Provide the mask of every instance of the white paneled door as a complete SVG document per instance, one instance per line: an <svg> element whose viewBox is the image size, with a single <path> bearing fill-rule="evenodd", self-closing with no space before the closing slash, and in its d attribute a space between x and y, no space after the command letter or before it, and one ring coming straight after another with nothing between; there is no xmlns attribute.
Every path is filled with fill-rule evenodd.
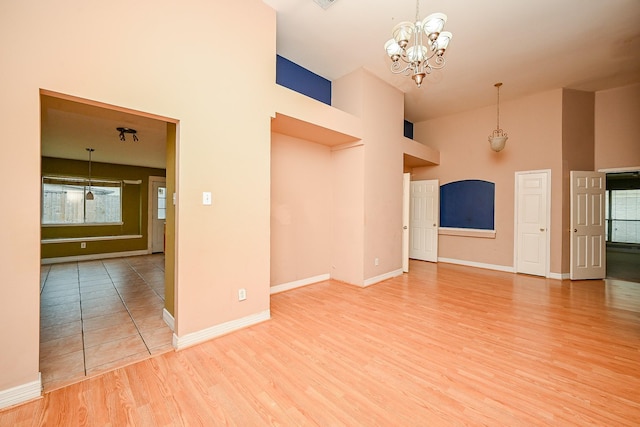
<svg viewBox="0 0 640 427"><path fill-rule="evenodd" d="M584 171L570 171L571 187L571 239L570 250L571 254L570 275L571 280L596 279L604 279L606 272L605 212L605 202L606 180L604 173Z"/></svg>
<svg viewBox="0 0 640 427"><path fill-rule="evenodd" d="M439 203L439 180L422 180L411 182L410 197L409 258L434 262L437 262L438 252Z"/></svg>
<svg viewBox="0 0 640 427"><path fill-rule="evenodd" d="M516 178L517 191L516 210L516 237L517 241L516 262L516 272L546 277L548 268L548 241L549 217L548 194L549 172L533 172L531 173L517 173Z"/></svg>
<svg viewBox="0 0 640 427"><path fill-rule="evenodd" d="M167 198L166 189L166 181L162 180L152 180L152 197L151 216L152 222L151 227L152 231L151 236L151 251L154 253L160 253L165 251L165 230Z"/></svg>
<svg viewBox="0 0 640 427"><path fill-rule="evenodd" d="M402 234L402 264L403 272L409 272L409 238L410 204L410 187L411 189L410 173L403 173L403 206L402 223L403 227Z"/></svg>

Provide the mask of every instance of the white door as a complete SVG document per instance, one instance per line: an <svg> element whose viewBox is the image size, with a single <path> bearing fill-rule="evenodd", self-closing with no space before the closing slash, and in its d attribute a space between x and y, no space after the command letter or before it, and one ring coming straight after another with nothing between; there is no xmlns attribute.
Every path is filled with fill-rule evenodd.
<svg viewBox="0 0 640 427"><path fill-rule="evenodd" d="M437 262L438 250L439 203L439 180L411 181L410 192L410 214L409 239L410 243L409 254L409 258L427 261Z"/></svg>
<svg viewBox="0 0 640 427"><path fill-rule="evenodd" d="M548 237L549 221L548 191L549 177L547 172L535 172L531 173L516 173L516 189L517 193L516 202L516 237L517 241L516 262L516 272L547 277L549 235Z"/></svg>
<svg viewBox="0 0 640 427"><path fill-rule="evenodd" d="M402 234L402 264L403 272L409 272L409 229L410 207L410 189L411 185L410 178L410 173L403 173L403 212L402 223L403 227Z"/></svg>
<svg viewBox="0 0 640 427"><path fill-rule="evenodd" d="M606 273L605 222L604 214L605 210L604 202L605 198L606 182L605 174L596 172L570 171L571 187L571 239L570 250L571 254L570 275L571 280L594 279L603 279Z"/></svg>
<svg viewBox="0 0 640 427"><path fill-rule="evenodd" d="M152 231L151 236L151 251L154 253L164 252L165 238L166 205L166 181L161 181L157 180L152 182L152 188L151 227Z"/></svg>

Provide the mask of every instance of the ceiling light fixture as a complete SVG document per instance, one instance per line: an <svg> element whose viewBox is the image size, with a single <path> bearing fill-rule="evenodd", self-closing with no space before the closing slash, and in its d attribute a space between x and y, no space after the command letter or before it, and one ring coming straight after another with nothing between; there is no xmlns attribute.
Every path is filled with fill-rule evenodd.
<svg viewBox="0 0 640 427"><path fill-rule="evenodd" d="M322 9L327 9L337 0L314 0L315 3L319 5Z"/></svg>
<svg viewBox="0 0 640 427"><path fill-rule="evenodd" d="M418 87L420 87L426 75L431 73L435 69L442 69L445 65L444 54L452 37L450 32L442 31L447 20L447 16L442 13L434 13L419 22L419 0L416 0L416 24L406 21L401 22L394 27L392 31L393 38L387 41L384 46L385 50L392 61L391 66L391 71L396 74L410 75Z"/></svg>
<svg viewBox="0 0 640 427"><path fill-rule="evenodd" d="M92 163L91 156L93 151L96 151L92 148L86 148L86 149L89 153L89 190L86 194L85 196L86 200L94 200L94 196L92 192L91 191L91 181L92 171L91 166L92 168Z"/></svg>
<svg viewBox="0 0 640 427"><path fill-rule="evenodd" d="M501 85L503 84L499 82L494 85L497 89L497 124L496 128L488 138L489 144L490 142L491 149L497 152L501 151L505 146L508 136L500 127L499 122L499 92Z"/></svg>
<svg viewBox="0 0 640 427"><path fill-rule="evenodd" d="M137 134L137 130L130 128L123 127L119 127L115 129L120 132L119 135L120 141L126 141L125 134L128 133L132 134L132 138L134 142L140 141L139 140L136 134Z"/></svg>

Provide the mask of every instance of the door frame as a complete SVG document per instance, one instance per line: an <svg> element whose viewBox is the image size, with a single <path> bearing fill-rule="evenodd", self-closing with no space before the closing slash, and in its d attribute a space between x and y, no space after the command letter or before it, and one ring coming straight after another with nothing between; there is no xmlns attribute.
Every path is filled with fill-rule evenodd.
<svg viewBox="0 0 640 427"><path fill-rule="evenodd" d="M156 176L149 176L148 189L148 227L147 231L148 241L147 250L148 254L153 254L153 203L154 193L153 189L154 183L159 182L165 183L166 188L166 177Z"/></svg>
<svg viewBox="0 0 640 427"><path fill-rule="evenodd" d="M551 232L552 228L551 217L551 169L542 169L544 170L515 171L514 184L514 232L513 249L514 253L513 262L513 271L517 274L518 258L518 249L519 245L518 236L518 220L520 195L518 183L519 177L523 175L536 174L546 174L547 181L546 196L546 217L547 231L545 234L545 248L546 252L545 261L545 277L550 278L551 242Z"/></svg>
<svg viewBox="0 0 640 427"><path fill-rule="evenodd" d="M402 231L402 264L403 272L409 272L409 235L410 213L410 199L411 177L411 173L403 173L403 196Z"/></svg>

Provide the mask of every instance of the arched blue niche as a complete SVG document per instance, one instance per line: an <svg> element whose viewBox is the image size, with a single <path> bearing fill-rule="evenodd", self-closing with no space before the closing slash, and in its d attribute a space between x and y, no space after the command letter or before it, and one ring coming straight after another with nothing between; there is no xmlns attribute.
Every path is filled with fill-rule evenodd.
<svg viewBox="0 0 640 427"><path fill-rule="evenodd" d="M495 204L495 184L491 182L480 180L463 180L445 184L440 187L440 227L451 228L458 228L484 230L494 230Z"/></svg>

